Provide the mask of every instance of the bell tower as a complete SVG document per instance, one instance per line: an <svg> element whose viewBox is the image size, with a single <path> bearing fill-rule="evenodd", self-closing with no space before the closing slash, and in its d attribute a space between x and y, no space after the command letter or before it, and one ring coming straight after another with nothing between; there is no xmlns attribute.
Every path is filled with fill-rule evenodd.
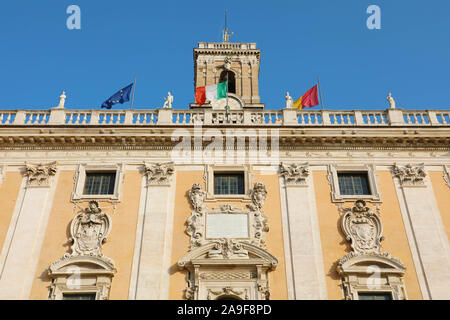
<svg viewBox="0 0 450 320"><path fill-rule="evenodd" d="M261 51L256 48L256 43L233 43L229 42L231 35L228 29L224 29L222 42L199 42L198 47L194 49L194 90L198 87L216 84L228 80L228 104L230 109L249 108L264 108L264 104L260 104L259 87L259 71ZM221 109L225 107L226 102L219 100L212 105L209 102L201 107L211 107L214 109ZM199 106L195 104L191 104L191 109Z"/></svg>

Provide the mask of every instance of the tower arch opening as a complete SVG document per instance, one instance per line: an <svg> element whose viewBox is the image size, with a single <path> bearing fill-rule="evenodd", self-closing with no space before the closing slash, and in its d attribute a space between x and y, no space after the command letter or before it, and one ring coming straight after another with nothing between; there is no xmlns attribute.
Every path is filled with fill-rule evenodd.
<svg viewBox="0 0 450 320"><path fill-rule="evenodd" d="M236 83L235 74L233 71L225 70L221 72L219 82L223 82L228 81L228 93L231 93L236 94Z"/></svg>

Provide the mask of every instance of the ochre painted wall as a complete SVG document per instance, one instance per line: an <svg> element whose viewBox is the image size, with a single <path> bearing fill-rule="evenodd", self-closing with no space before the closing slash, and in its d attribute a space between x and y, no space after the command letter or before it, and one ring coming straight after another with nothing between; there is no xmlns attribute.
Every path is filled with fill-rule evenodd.
<svg viewBox="0 0 450 320"><path fill-rule="evenodd" d="M17 201L18 195L22 181L23 175L19 172L6 172L4 181L0 187L0 201L1 205L0 224L0 250L2 249L10 224L14 209Z"/></svg>
<svg viewBox="0 0 450 320"><path fill-rule="evenodd" d="M110 300L124 300L128 299L128 295L132 268L138 215L141 190L142 180L142 174L137 171L126 171L122 188L122 200L117 206L116 213L111 215L112 223L112 229L104 246L103 253L114 260L117 271L113 279L110 294Z"/></svg>
<svg viewBox="0 0 450 320"><path fill-rule="evenodd" d="M444 226L447 237L450 241L450 188L447 184L444 179L444 172L428 171L434 192L435 196Z"/></svg>
<svg viewBox="0 0 450 320"><path fill-rule="evenodd" d="M288 300L287 289L286 268L285 261L284 244L282 224L281 205L279 181L277 171L269 175L267 170L262 176L258 171L254 171L254 182L261 182L265 184L267 192L267 198L263 208L264 213L268 219L269 228L270 228L266 238L267 251L276 257L278 261L278 266L274 271L269 272L270 298L272 300Z"/></svg>
<svg viewBox="0 0 450 320"><path fill-rule="evenodd" d="M122 198L114 214L112 208L103 210L112 218L112 228L107 241L103 246L102 254L114 260L117 271L113 279L110 294L111 300L128 298L128 293L131 271L136 230L142 174L137 171L126 171L122 186ZM30 299L48 299L50 282L47 276L47 271L50 264L62 257L66 252L70 252L70 225L78 210L74 212L74 204L70 202L70 197L74 187L74 179L75 171L61 171L59 177L56 191L39 260L31 293ZM111 207L111 203L101 202L100 207ZM87 206L87 201L80 205Z"/></svg>
<svg viewBox="0 0 450 320"><path fill-rule="evenodd" d="M204 171L177 171L176 188L174 212L174 222L171 264L171 272L169 294L169 299L185 299L184 294L187 285L186 278L187 271L179 271L177 267L177 261L188 252L189 246L189 236L185 233L186 227L185 223L192 212L192 208L187 194L194 183L200 183L204 191L206 188L203 178ZM268 219L270 229L267 235L266 242L268 252L277 258L279 263L275 271L269 272L269 282L271 293L270 299L274 300L281 299L287 299L287 292L285 268L283 239L280 200L278 178L277 174L261 175L256 171L254 173L254 182L261 182L265 184L268 194L267 199L263 207L264 212ZM239 208L245 209L245 204L240 201L225 200L227 201L207 202L208 208L216 208L223 204L231 204Z"/></svg>
<svg viewBox="0 0 450 320"><path fill-rule="evenodd" d="M185 299L184 292L187 284L186 279L187 275L187 271L179 271L177 264L179 259L183 257L188 252L189 246L189 236L185 233L186 227L185 223L193 210L188 197L188 192L194 183L200 183L205 191L205 185L203 181L203 171L178 171L176 179L175 200L174 208L173 231L172 246L170 275L169 300L180 300Z"/></svg>
<svg viewBox="0 0 450 320"><path fill-rule="evenodd" d="M400 259L406 268L404 279L408 300L418 300L423 299L417 277L417 273L414 265L410 248L406 233L398 199L391 171L377 171L383 203L380 206L380 214L383 227L383 235L386 239L381 242L382 246L382 252L388 252L392 255Z"/></svg>
<svg viewBox="0 0 450 320"><path fill-rule="evenodd" d="M314 171L313 174L321 240L328 298L328 299L337 300L344 298L340 283L340 278L336 270L338 260L352 250L349 243L346 239L340 228L340 218L337 205L331 202L331 187L327 179L327 171ZM381 217L383 228L383 234L385 239L382 243L382 252L389 252L394 256L400 258L406 268L405 283L408 299L422 299L415 269L413 263L397 197L392 178L392 174L388 171L378 171L379 183L383 202L380 207ZM354 202L345 202L342 207L350 207L354 205ZM373 206L368 202L369 207Z"/></svg>

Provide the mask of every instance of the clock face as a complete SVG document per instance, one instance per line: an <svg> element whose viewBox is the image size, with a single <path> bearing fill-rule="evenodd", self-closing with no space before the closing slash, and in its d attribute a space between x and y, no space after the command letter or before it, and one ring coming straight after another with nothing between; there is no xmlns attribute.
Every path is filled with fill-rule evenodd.
<svg viewBox="0 0 450 320"><path fill-rule="evenodd" d="M228 100L229 111L230 110L241 110L244 108L243 107L240 101L234 97L233 96L229 96L228 99L224 98L216 101L211 104L213 110L224 110Z"/></svg>

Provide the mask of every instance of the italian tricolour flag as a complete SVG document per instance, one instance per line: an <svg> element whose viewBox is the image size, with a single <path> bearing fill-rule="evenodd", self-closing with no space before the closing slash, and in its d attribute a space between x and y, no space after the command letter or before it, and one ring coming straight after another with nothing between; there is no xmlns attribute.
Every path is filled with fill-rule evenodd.
<svg viewBox="0 0 450 320"><path fill-rule="evenodd" d="M196 88L195 97L196 103L200 106L201 106L207 101L213 102L218 100L221 99L226 98L227 94L227 82L222 82L220 83Z"/></svg>

